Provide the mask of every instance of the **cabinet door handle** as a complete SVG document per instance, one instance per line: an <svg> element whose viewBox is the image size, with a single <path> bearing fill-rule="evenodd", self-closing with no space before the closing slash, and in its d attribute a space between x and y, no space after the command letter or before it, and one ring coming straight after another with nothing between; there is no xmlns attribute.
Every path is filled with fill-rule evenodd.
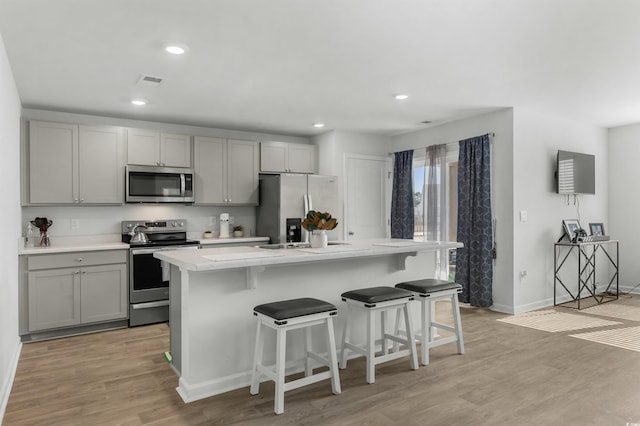
<svg viewBox="0 0 640 426"><path fill-rule="evenodd" d="M78 198L74 198L74 202L77 203L79 201Z"/></svg>
<svg viewBox="0 0 640 426"><path fill-rule="evenodd" d="M348 234L348 235L353 236L354 234L354 232L353 231L349 231Z"/></svg>
<svg viewBox="0 0 640 426"><path fill-rule="evenodd" d="M76 274L76 275L81 273L79 272L81 271L75 271L74 274Z"/></svg>
<svg viewBox="0 0 640 426"><path fill-rule="evenodd" d="M83 258L80 257L76 259L76 261L81 262L83 261Z"/></svg>
<svg viewBox="0 0 640 426"><path fill-rule="evenodd" d="M82 203L85 201L84 198L81 198L80 201Z"/></svg>

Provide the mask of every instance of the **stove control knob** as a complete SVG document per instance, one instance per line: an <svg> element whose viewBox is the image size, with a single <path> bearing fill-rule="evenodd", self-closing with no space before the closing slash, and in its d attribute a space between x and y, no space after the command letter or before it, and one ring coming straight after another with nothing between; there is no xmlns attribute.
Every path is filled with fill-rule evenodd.
<svg viewBox="0 0 640 426"><path fill-rule="evenodd" d="M177 222L174 221L172 224L173 227L177 227L178 226Z"/></svg>
<svg viewBox="0 0 640 426"><path fill-rule="evenodd" d="M184 227L184 222L180 222L179 226L180 224L180 227Z"/></svg>

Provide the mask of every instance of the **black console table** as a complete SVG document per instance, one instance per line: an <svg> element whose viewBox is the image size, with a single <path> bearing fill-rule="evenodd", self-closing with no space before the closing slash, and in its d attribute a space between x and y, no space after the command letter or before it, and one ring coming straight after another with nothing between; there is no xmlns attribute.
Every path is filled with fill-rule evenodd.
<svg viewBox="0 0 640 426"><path fill-rule="evenodd" d="M581 301L583 297L594 299L597 304L618 300L619 286L618 278L619 248L617 240L582 242L575 243L559 242L554 244L554 306L562 306L581 309ZM573 293L565 284L560 277L560 272L573 251L577 249L578 259L577 265L578 281L577 293ZM596 287L596 258L598 253L604 255L612 267L612 272L606 289L598 294ZM563 289L570 296L570 300L558 304L557 295L557 289ZM615 258L611 253L615 247ZM612 289L615 282L615 291Z"/></svg>

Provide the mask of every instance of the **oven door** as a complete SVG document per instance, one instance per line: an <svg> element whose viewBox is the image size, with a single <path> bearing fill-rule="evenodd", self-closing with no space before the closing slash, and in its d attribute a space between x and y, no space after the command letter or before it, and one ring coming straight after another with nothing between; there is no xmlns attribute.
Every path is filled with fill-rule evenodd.
<svg viewBox="0 0 640 426"><path fill-rule="evenodd" d="M130 303L136 303L149 302L161 300L168 300L169 296L169 285L170 265L152 256L156 251L171 250L198 249L198 245L190 245L188 246L172 246L149 248L130 248Z"/></svg>
<svg viewBox="0 0 640 426"><path fill-rule="evenodd" d="M163 322L167 322L169 318L169 285L170 265L154 257L153 253L164 250L198 249L198 245L170 246L159 248L130 248L130 287L129 326L135 326Z"/></svg>

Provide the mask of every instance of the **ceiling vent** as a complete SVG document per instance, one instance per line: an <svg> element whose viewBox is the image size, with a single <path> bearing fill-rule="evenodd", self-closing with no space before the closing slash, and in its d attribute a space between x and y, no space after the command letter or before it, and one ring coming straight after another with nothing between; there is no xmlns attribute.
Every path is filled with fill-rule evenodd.
<svg viewBox="0 0 640 426"><path fill-rule="evenodd" d="M158 86L163 80L163 78L155 76L146 75L142 75L138 81L139 86L140 85L151 86Z"/></svg>

